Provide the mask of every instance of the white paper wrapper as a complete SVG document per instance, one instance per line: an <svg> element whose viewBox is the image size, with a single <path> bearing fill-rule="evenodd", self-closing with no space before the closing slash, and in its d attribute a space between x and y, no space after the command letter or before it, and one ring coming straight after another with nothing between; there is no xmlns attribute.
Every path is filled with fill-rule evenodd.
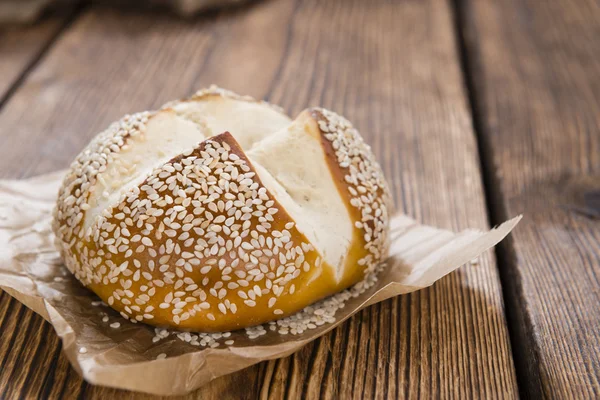
<svg viewBox="0 0 600 400"><path fill-rule="evenodd" d="M193 345L173 334L156 342L154 327L127 322L109 308L100 304L99 299L70 276L53 245L53 236L50 228L51 214L63 171L20 181L0 181L0 287L50 322L63 342L63 348L73 367L90 383L160 395L185 394L220 376L242 369L264 360L287 356L332 329L363 308L391 297L415 291L430 285L501 241L519 221L519 216L488 232L469 230L457 233L422 225L401 214L392 219L392 245L389 260L379 273L375 284L361 294L350 289L335 299L344 298L345 306L336 312L334 321L296 335L283 335L266 327L266 333L253 339L244 331L231 332L231 336L218 340L219 346L214 348ZM233 345L225 345L224 340L234 340ZM110 327L116 322L121 323L119 328Z"/></svg>

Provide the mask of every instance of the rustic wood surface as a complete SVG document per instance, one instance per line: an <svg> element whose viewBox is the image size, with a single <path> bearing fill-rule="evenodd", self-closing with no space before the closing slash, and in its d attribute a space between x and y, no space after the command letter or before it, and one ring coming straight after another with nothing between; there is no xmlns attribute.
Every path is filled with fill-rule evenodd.
<svg viewBox="0 0 600 400"><path fill-rule="evenodd" d="M593 0L559 1L426 0L422 1L300 0L266 0L249 7L211 14L186 23L160 13L111 11L101 8L85 9L20 80L16 72L17 85L0 111L0 177L25 177L65 167L95 133L123 114L154 107L213 83L277 103L293 114L310 105L322 105L349 116L379 156L393 190L398 209L426 223L453 229L488 226L478 151L479 144L492 224L524 211L525 217L510 241L499 249L501 277L491 253L484 256L479 266L467 266L426 290L371 306L329 334L288 358L263 363L213 382L186 398L392 398L397 397L516 398L518 377L522 394L531 398L599 398L599 282L600 99L600 10ZM50 326L6 294L0 294L0 398L146 398L132 393L87 385L70 367ZM502 292L507 296L508 330L504 315ZM476 113L473 130L468 99ZM0 40L0 61L5 54Z"/></svg>
<svg viewBox="0 0 600 400"><path fill-rule="evenodd" d="M30 26L0 26L0 106L4 103L8 94L15 88L19 81L29 69L43 54L54 38L58 35L69 19L71 13L63 12L61 14L48 17L38 24Z"/></svg>
<svg viewBox="0 0 600 400"><path fill-rule="evenodd" d="M600 398L600 8L596 0L546 2L537 0L517 1L472 0L461 3L461 24L464 28L478 123L492 201L493 223L498 222L506 216L524 213L525 217L510 241L499 247L513 347L523 393L532 398Z"/></svg>

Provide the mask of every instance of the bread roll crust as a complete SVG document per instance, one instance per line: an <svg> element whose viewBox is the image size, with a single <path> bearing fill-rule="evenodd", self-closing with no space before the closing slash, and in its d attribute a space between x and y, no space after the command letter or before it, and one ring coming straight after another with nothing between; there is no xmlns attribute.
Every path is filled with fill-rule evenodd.
<svg viewBox="0 0 600 400"><path fill-rule="evenodd" d="M224 132L200 141L198 145L145 173L143 181L129 188L119 200L94 217L92 224L85 226L86 213L93 207L89 203L101 174L120 152L136 144L131 138L143 136L149 120L172 111L180 102L172 102L157 112L127 116L96 137L74 162L61 187L53 224L58 246L68 268L78 279L123 316L131 321L205 332L232 330L255 325L292 314L306 306L358 282L387 256L389 242L388 233L389 193L381 170L369 148L349 122L331 111L317 108L307 110L298 117L306 133L319 140L331 176L346 208L353 227L351 243L341 265L332 265L325 261L317 246L298 228L297 223L262 180L251 160L229 132ZM221 97L247 102L254 101L219 89L208 89L200 92L185 102L204 101Z"/></svg>

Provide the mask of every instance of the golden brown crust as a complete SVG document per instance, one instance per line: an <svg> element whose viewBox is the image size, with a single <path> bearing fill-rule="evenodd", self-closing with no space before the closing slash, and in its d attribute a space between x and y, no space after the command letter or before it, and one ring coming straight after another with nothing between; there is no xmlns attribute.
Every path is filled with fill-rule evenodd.
<svg viewBox="0 0 600 400"><path fill-rule="evenodd" d="M388 218L391 211L391 200L383 174L369 147L347 120L328 110L313 107L307 111L316 122L321 136L321 143L324 150L329 168L339 192L343 199L354 226L353 238L344 268L345 273L339 283L340 290L360 281L368 270L370 271L387 256L389 239L387 233L389 229Z"/></svg>
<svg viewBox="0 0 600 400"><path fill-rule="evenodd" d="M81 265L85 265L86 280L93 291L125 317L162 326L167 325L207 331L229 330L265 322L294 312L331 292L331 286L323 284L331 279L312 280L313 275L328 274L318 260L319 255L280 205L263 186L247 158L229 133L223 133L203 142L191 152L176 157L156 170L141 184L127 194L126 198L96 221L89 239L76 257ZM210 191L211 187L229 186L228 196L214 202L210 197L219 191ZM305 281L314 282L305 290ZM224 175L235 178L226 182ZM117 247L114 239L122 239Z"/></svg>
<svg viewBox="0 0 600 400"><path fill-rule="evenodd" d="M328 110L312 109L305 112L310 134L319 135L332 176L346 206L354 227L352 246L345 258L344 275L338 280L334 271L341 266L328 265L306 236L296 228L295 221L260 180L254 168L234 138L226 132L203 141L196 147L155 168L143 181L129 189L115 205L104 210L84 229L89 200L98 176L133 137L144 134L145 123L156 114L146 113L127 116L94 139L73 163L60 191L53 225L61 253L68 267L82 283L89 287L127 319L153 324L207 332L229 330L250 326L289 315L318 300L358 282L387 255L389 196L383 176L368 147L347 121ZM229 92L219 93L213 89L196 95L195 100L203 96L230 96Z"/></svg>

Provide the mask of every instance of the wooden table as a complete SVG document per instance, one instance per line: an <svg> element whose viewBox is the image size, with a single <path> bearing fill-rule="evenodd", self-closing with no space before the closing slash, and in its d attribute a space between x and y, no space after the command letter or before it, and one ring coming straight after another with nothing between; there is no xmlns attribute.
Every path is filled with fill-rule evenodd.
<svg viewBox="0 0 600 400"><path fill-rule="evenodd" d="M123 114L155 107L212 83L279 104L293 115L309 105L321 105L349 116L378 154L393 189L397 208L423 222L452 229L489 227L521 212L526 216L510 239L481 258L479 265L467 265L427 290L383 302L365 310L329 334L287 358L263 363L220 379L187 397L191 399L270 398L516 398L600 398L600 9L596 0L457 0L265 0L246 7L212 13L186 23L158 11L116 11L88 5L47 17L40 25L0 30L0 178L22 178L65 167L93 135ZM0 398L114 398L148 397L87 384L70 368L50 325L4 293L0 295Z"/></svg>

